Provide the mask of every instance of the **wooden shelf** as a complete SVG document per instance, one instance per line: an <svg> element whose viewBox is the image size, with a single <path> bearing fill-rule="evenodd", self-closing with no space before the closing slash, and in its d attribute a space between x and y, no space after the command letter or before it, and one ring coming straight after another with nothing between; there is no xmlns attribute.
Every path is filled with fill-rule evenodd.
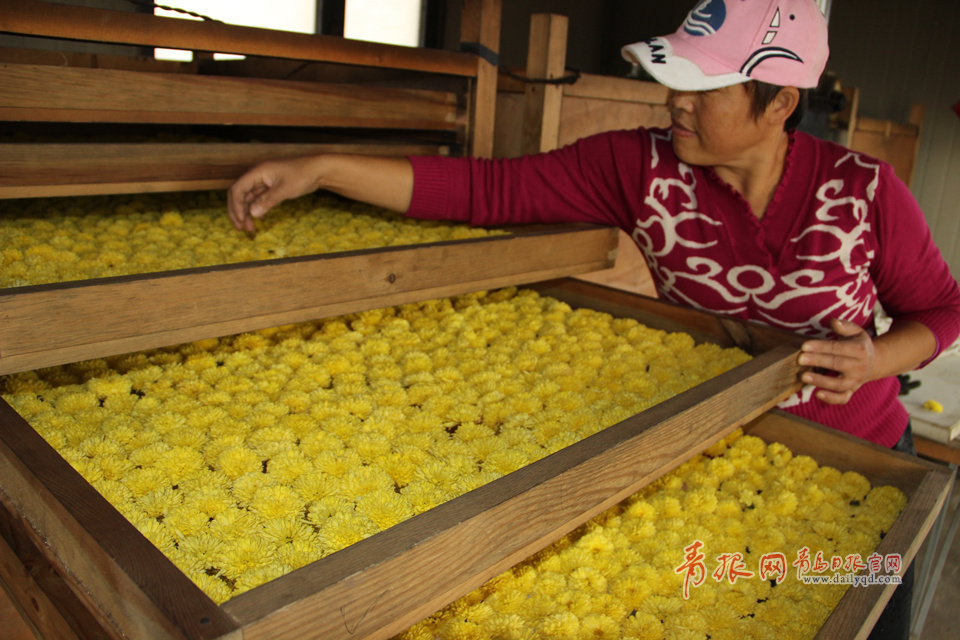
<svg viewBox="0 0 960 640"><path fill-rule="evenodd" d="M514 233L475 239L263 261L0 290L0 374L170 345L347 313L593 271L610 266L615 258L617 231L604 227L573 225L565 227L517 228Z"/></svg>
<svg viewBox="0 0 960 640"><path fill-rule="evenodd" d="M738 344L752 351L754 360L524 468L323 559L237 597L217 607L119 515L8 406L0 406L0 487L6 508L8 543L16 555L38 566L38 553L64 577L85 611L93 609L112 637L122 635L133 638L300 638L305 627L318 638L386 638L421 619L533 553L670 470L797 389L799 337L754 325L742 324L624 292L566 279L536 284L538 291L576 305L633 316L724 345ZM58 602L48 607L61 612L80 605Z"/></svg>
<svg viewBox="0 0 960 640"><path fill-rule="evenodd" d="M0 49L0 120L9 123L72 123L79 138L93 125L113 124L221 127L235 130L241 127L308 128L316 130L382 132L379 144L370 134L336 145L285 145L281 148L255 144L225 145L128 143L121 149L97 139L60 146L28 143L0 145L0 198L192 190L224 187L255 162L270 157L333 151L350 153L488 155L492 153L497 66L473 54L435 49L424 49L202 21L192 21L31 0L9 0L0 16L0 32L48 38L238 54L252 57L239 65L208 63L170 64L147 59L65 53L56 60L36 50ZM499 44L500 0L464 0L462 35L495 50ZM275 67L272 61L310 66L301 79L260 77L250 70ZM85 162L63 167L80 155ZM117 163L118 151L128 158L125 164Z"/></svg>

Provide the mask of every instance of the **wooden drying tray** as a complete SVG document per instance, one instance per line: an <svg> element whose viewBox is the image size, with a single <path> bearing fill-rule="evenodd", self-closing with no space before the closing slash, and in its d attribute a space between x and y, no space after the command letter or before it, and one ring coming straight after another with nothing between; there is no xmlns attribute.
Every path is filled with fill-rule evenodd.
<svg viewBox="0 0 960 640"><path fill-rule="evenodd" d="M0 522L7 546L0 554L2 578L22 607L51 638L98 637L161 640L166 638L272 640L387 638L427 616L549 544L731 432L736 426L758 416L799 387L797 359L800 337L752 324L743 324L631 294L571 280L538 284L541 293L600 310L655 320L655 324L751 349L754 359L692 389L489 484L318 561L216 606L67 464L7 404L0 404Z"/></svg>
<svg viewBox="0 0 960 640"><path fill-rule="evenodd" d="M5 289L0 291L0 374L147 349L376 308L599 270L611 266L616 255L617 230L590 225L558 225L511 229L512 233L484 238L326 254Z"/></svg>
<svg viewBox="0 0 960 640"><path fill-rule="evenodd" d="M446 146L408 144L389 144L215 143L0 143L0 199L223 189L227 188L250 167L265 160L296 157L325 153L339 153L389 155L446 155L449 150Z"/></svg>
<svg viewBox="0 0 960 640"><path fill-rule="evenodd" d="M886 449L840 432L807 422L781 412L771 412L745 427L745 432L759 437L768 442L781 442L797 454L805 454L815 459L820 465L860 473L875 486L892 485L902 490L908 498L906 507L878 546L877 551L880 555L901 554L905 570L913 560L942 509L954 478L954 472L945 466ZM895 589L895 584L850 587L816 636L815 640L865 640Z"/></svg>

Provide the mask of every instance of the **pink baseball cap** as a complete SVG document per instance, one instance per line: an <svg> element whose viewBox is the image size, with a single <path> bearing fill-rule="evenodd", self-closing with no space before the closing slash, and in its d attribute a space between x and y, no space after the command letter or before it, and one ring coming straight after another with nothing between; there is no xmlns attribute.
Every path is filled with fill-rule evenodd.
<svg viewBox="0 0 960 640"><path fill-rule="evenodd" d="M686 91L709 90L755 80L781 86L812 88L817 86L829 54L826 19L814 0L701 0L689 14L680 29L671 35L652 38L623 47L622 54L628 61L639 64L659 82L675 90Z"/></svg>

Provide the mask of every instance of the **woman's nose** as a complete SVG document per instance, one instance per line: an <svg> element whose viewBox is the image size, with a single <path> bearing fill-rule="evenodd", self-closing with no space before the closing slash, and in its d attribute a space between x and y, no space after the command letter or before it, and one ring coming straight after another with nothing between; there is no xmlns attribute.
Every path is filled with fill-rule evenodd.
<svg viewBox="0 0 960 640"><path fill-rule="evenodd" d="M676 110L680 110L687 111L691 110L693 102L692 100L693 92L670 90L667 99L667 104L671 111Z"/></svg>

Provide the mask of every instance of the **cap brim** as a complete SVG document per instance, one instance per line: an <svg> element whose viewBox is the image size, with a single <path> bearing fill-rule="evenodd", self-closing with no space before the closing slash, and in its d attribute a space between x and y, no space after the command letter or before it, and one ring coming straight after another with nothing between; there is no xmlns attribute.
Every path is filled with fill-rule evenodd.
<svg viewBox="0 0 960 640"><path fill-rule="evenodd" d="M680 91L699 91L710 90L747 82L751 78L738 72L707 75L693 61L677 53L669 36L654 38L624 46L621 55L629 62L640 65L656 80L669 88Z"/></svg>

